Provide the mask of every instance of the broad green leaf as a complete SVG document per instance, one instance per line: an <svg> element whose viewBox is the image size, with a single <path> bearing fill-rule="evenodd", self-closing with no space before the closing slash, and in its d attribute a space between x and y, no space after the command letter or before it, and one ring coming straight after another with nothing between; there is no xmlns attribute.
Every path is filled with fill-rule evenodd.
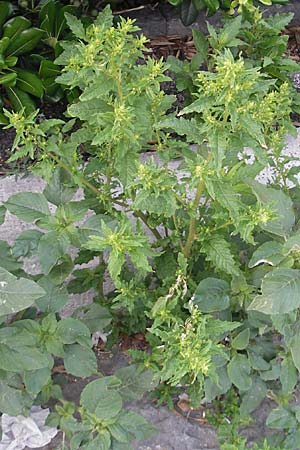
<svg viewBox="0 0 300 450"><path fill-rule="evenodd" d="M230 303L229 292L229 286L226 281L215 278L206 278L199 283L194 294L192 298L193 302L201 311L205 313L225 310L229 307Z"/></svg>
<svg viewBox="0 0 300 450"><path fill-rule="evenodd" d="M12 248L12 254L16 257L29 257L36 254L40 238L43 236L43 233L38 230L30 229L31 230L26 230L20 233L16 239L14 244Z"/></svg>
<svg viewBox="0 0 300 450"><path fill-rule="evenodd" d="M298 373L292 358L290 356L286 356L288 357L285 357L281 364L280 380L282 387L283 392L287 393L288 394L292 392L296 385L298 381Z"/></svg>
<svg viewBox="0 0 300 450"><path fill-rule="evenodd" d="M250 310L256 310L266 314L283 314L291 312L300 306L300 271L295 269L286 268L282 267L283 268L278 268L269 273L263 278L261 290L262 294L256 296L248 308Z"/></svg>
<svg viewBox="0 0 300 450"><path fill-rule="evenodd" d="M221 48L223 48L230 45L231 41L235 38L236 38L241 28L242 22L242 15L237 15L237 16L228 21L228 22L223 28L219 36L219 44Z"/></svg>
<svg viewBox="0 0 300 450"><path fill-rule="evenodd" d="M209 402L213 401L216 397L226 393L230 388L232 384L231 380L229 379L226 367L222 367L218 368L217 375L218 373L218 380L217 384L215 380L210 378L206 378L204 385L205 391L205 401Z"/></svg>
<svg viewBox="0 0 300 450"><path fill-rule="evenodd" d="M95 410L95 414L98 418L103 420L110 419L117 416L120 411L121 411L122 407L122 398L119 393L113 390L108 390L103 392L102 393L101 398Z"/></svg>
<svg viewBox="0 0 300 450"><path fill-rule="evenodd" d="M65 346L65 351L64 364L67 372L75 376L82 377L87 377L97 373L97 362L95 354L92 350L77 344Z"/></svg>
<svg viewBox="0 0 300 450"><path fill-rule="evenodd" d="M47 201L45 197L41 193L26 192L22 192L13 195L5 202L5 206L10 212L26 222L31 223L39 219L44 218L50 214Z"/></svg>
<svg viewBox="0 0 300 450"><path fill-rule="evenodd" d="M13 255L12 250L5 240L4 241L0 240L0 266L9 272L18 272L21 267L22 267L22 263Z"/></svg>
<svg viewBox="0 0 300 450"><path fill-rule="evenodd" d="M58 285L60 285L65 282L66 278L71 274L74 268L74 264L71 257L69 255L65 255L65 256L61 258L59 263L54 266L51 270L48 275L48 278L54 283Z"/></svg>
<svg viewBox="0 0 300 450"><path fill-rule="evenodd" d="M102 430L101 434L98 434L96 438L95 438L91 441L83 446L80 446L81 450L109 450L111 447L111 441L110 434L106 429Z"/></svg>
<svg viewBox="0 0 300 450"><path fill-rule="evenodd" d="M249 343L250 335L250 328L247 328L242 331L232 340L231 345L234 349L241 350L243 350L247 348Z"/></svg>
<svg viewBox="0 0 300 450"><path fill-rule="evenodd" d="M240 412L241 416L248 418L250 414L258 407L265 398L267 393L267 385L257 376L253 381L251 387L245 394L242 398L242 400L240 408Z"/></svg>
<svg viewBox="0 0 300 450"><path fill-rule="evenodd" d="M43 237L39 240L38 251L38 255L39 259L43 272L47 275L50 271L61 258L64 257L70 245L70 241L66 233L59 233L55 231L51 231L43 235Z"/></svg>
<svg viewBox="0 0 300 450"><path fill-rule="evenodd" d="M18 278L8 272L4 269L0 267L0 316L17 313L17 312L27 308L33 304L35 300L44 295L45 291L36 283L30 280L23 278Z"/></svg>
<svg viewBox="0 0 300 450"><path fill-rule="evenodd" d="M82 321L89 329L90 333L99 332L104 332L107 327L111 324L112 317L108 309L96 303L91 303L93 304L87 306L82 309L84 310L78 310L79 314L78 316Z"/></svg>
<svg viewBox="0 0 300 450"><path fill-rule="evenodd" d="M36 370L28 371L27 370L24 374L24 381L26 389L31 395L36 396L42 389L51 379L51 372L50 368L47 367Z"/></svg>
<svg viewBox="0 0 300 450"><path fill-rule="evenodd" d="M23 415L27 415L32 404L32 400L29 395L25 391L20 389L14 388L10 386L1 380L0 381L0 412L5 413L12 416ZM0 4L1 7L1 1Z"/></svg>
<svg viewBox="0 0 300 450"><path fill-rule="evenodd" d="M48 366L50 361L48 355L43 353L36 348L27 346L15 348L9 347L5 344L1 344L0 348L1 368L4 370L11 372L20 372L29 370L35 370L43 368Z"/></svg>
<svg viewBox="0 0 300 450"><path fill-rule="evenodd" d="M8 1L0 1L0 27L2 27L2 26L8 17L10 17L14 11L14 7L12 3Z"/></svg>
<svg viewBox="0 0 300 450"><path fill-rule="evenodd" d="M81 405L85 407L90 413L95 413L98 406L101 405L101 401L104 395L106 398L106 393L116 392L116 389L119 389L121 382L117 377L113 376L108 376L96 380L91 382L83 389L81 394L80 401ZM119 397L117 401L116 399L116 404L119 405Z"/></svg>
<svg viewBox="0 0 300 450"><path fill-rule="evenodd" d="M44 189L43 194L48 201L53 204L58 205L56 206L69 202L73 197L77 190L77 187L74 183L72 176L65 170L61 168L57 168L54 173L50 181Z"/></svg>
<svg viewBox="0 0 300 450"><path fill-rule="evenodd" d="M283 255L287 256L292 252L299 253L300 251L300 234L296 234L298 235L290 236L283 245L282 249Z"/></svg>
<svg viewBox="0 0 300 450"><path fill-rule="evenodd" d="M135 437L135 439L144 440L153 437L154 434L157 434L157 429L153 425L146 421L146 419L140 415L132 411L125 411L120 417L117 423L121 426Z"/></svg>
<svg viewBox="0 0 300 450"><path fill-rule="evenodd" d="M287 237L291 231L295 223L295 216L292 201L288 195L281 190L268 187L259 183L249 182L250 186L257 197L264 207L271 208L277 217L273 220L261 225L263 229L279 236Z"/></svg>
<svg viewBox="0 0 300 450"><path fill-rule="evenodd" d="M298 333L297 333L292 337L292 341L290 344L290 348L294 364L298 370L299 373L300 371L300 350L299 352L300 346L300 334Z"/></svg>
<svg viewBox="0 0 300 450"><path fill-rule="evenodd" d="M151 370L147 370L139 371L137 366L135 364L131 364L130 366L116 370L114 374L118 379L122 381L122 385L119 391L124 400L135 400L139 399L148 391L154 390L158 383L158 379L155 379L154 374Z"/></svg>
<svg viewBox="0 0 300 450"><path fill-rule="evenodd" d="M251 369L250 363L246 355L241 354L237 354L232 358L227 367L229 377L232 382L236 387L242 391L246 391L249 390L252 384L252 380L250 375Z"/></svg>
<svg viewBox="0 0 300 450"><path fill-rule="evenodd" d="M284 442L284 449L289 450L298 450L299 446L300 438L300 429L291 432L287 437Z"/></svg>
<svg viewBox="0 0 300 450"><path fill-rule="evenodd" d="M39 279L38 283L45 292L45 294L36 300L36 304L41 311L44 312L51 313L60 311L66 304L68 301L68 293L66 287L57 286L52 280L47 277L43 277Z"/></svg>
<svg viewBox="0 0 300 450"><path fill-rule="evenodd" d="M249 268L255 267L261 264L267 264L271 266L277 266L284 258L283 251L283 247L281 243L274 241L270 241L263 244L255 250L248 264Z"/></svg>
<svg viewBox="0 0 300 450"><path fill-rule="evenodd" d="M69 344L78 343L83 346L91 347L91 333L89 329L82 321L70 317L61 320L58 324L57 331L57 335L64 344Z"/></svg>
<svg viewBox="0 0 300 450"><path fill-rule="evenodd" d="M248 351L248 358L250 362L251 366L254 370L265 371L269 370L270 368L270 364L261 356L252 351Z"/></svg>
<svg viewBox="0 0 300 450"><path fill-rule="evenodd" d="M273 410L272 410L268 417L266 421L267 426L271 428L280 429L284 429L289 430L295 426L296 424L296 420L294 416L291 412L286 409L282 407L279 407Z"/></svg>

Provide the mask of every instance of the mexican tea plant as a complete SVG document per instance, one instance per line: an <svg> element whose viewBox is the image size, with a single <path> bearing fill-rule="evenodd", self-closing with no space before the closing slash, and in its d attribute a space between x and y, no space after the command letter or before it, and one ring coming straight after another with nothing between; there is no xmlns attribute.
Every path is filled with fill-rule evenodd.
<svg viewBox="0 0 300 450"><path fill-rule="evenodd" d="M27 155L33 160L31 170L47 182L43 193L21 192L10 197L0 208L4 216L6 211L31 224L33 229L22 232L11 247L2 242L2 291L7 283L28 284L29 296L10 300L8 309L2 302L3 325L1 330L12 342L7 350L7 359L12 351L18 352L19 332L27 336L27 347L37 352L36 359L49 378L49 369L53 363L52 355L63 357L67 372L84 377L96 372L96 363L90 347L89 333L101 330L116 335L120 329L128 333L145 332L151 352L132 352L140 370L155 374L166 399L175 387L188 393L193 405L210 401L233 390L238 394L240 417L246 419L268 395L278 404L266 420L269 428L286 431L278 439L286 449L297 449L300 435L299 407L291 404L292 394L299 382L300 363L298 350L300 339L298 320L300 296L299 242L299 184L297 168L289 166L296 158L283 153L286 132L293 132L289 117L291 109L290 86L285 81L279 85L255 67L249 67L241 57L235 59L227 47L214 57L214 71L198 71L193 80L193 101L178 113L168 113L175 99L160 90L160 83L169 80L165 73L168 66L162 62L144 58L146 37L137 35L134 21L121 19L114 27L111 11L107 8L86 29L77 18L67 14L67 23L79 41L62 43L64 50L55 62L63 69L57 81L81 92L79 99L68 107L65 121L53 119L37 123L35 113L25 118L19 113L6 114L16 131L13 160ZM131 448L114 443L131 420L121 409L118 376L93 382L83 391L79 408L65 404L57 409L54 422L70 433L75 422L79 434L73 441L74 448L86 448L91 439L100 439L104 449ZM71 292L82 293L94 288L94 303L74 312L74 317L60 319L60 312ZM7 365L3 383L5 389L12 389L16 376L21 384L27 369L20 363L18 367ZM23 258L38 258L41 271L33 276L24 272ZM265 186L257 177L266 169L270 181ZM45 383L40 378L35 392L43 391ZM32 305L37 308L37 320L31 319ZM79 187L83 199L73 199ZM92 269L82 265L96 260ZM108 278L112 283L111 289L106 289ZM28 388L21 393L28 398Z"/></svg>

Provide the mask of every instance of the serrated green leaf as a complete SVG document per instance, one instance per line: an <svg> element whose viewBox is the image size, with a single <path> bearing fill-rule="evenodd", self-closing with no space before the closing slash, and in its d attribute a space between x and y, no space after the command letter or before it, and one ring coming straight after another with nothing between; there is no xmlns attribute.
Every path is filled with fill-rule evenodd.
<svg viewBox="0 0 300 450"><path fill-rule="evenodd" d="M42 389L51 379L51 372L50 368L47 367L36 370L26 371L24 374L24 382L26 389L31 395L36 396Z"/></svg>
<svg viewBox="0 0 300 450"><path fill-rule="evenodd" d="M81 21L76 17L67 12L66 11L65 16L66 20L69 27L73 33L76 37L81 39L85 39L86 35L84 27Z"/></svg>
<svg viewBox="0 0 300 450"><path fill-rule="evenodd" d="M236 263L230 250L230 244L221 236L216 235L204 242L201 249L201 253L205 253L207 261L211 261L217 270L227 273L231 275L239 275L239 270Z"/></svg>

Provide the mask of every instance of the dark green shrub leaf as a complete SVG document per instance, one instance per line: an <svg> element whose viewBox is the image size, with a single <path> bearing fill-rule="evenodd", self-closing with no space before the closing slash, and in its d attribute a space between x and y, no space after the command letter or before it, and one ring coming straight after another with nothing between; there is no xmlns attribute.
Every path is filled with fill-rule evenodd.
<svg viewBox="0 0 300 450"><path fill-rule="evenodd" d="M226 281L214 278L206 278L199 283L193 296L193 302L201 311L205 313L225 310L229 307L230 303L229 292L229 286Z"/></svg>
<svg viewBox="0 0 300 450"><path fill-rule="evenodd" d="M180 15L181 15L181 19L184 25L188 26L190 25L197 19L200 9L197 8L194 3L193 0L183 0L181 4ZM205 6L205 4L203 0L203 9ZM201 3L201 0L198 2L196 3Z"/></svg>
<svg viewBox="0 0 300 450"><path fill-rule="evenodd" d="M31 27L31 21L28 19L22 16L18 16L13 18L12 18L5 23L3 27L3 37L7 37L12 41L23 31Z"/></svg>
<svg viewBox="0 0 300 450"><path fill-rule="evenodd" d="M248 309L251 310L256 310L266 314L283 314L291 312L300 306L300 270L281 267L270 272L262 279L262 294L255 297Z"/></svg>
<svg viewBox="0 0 300 450"><path fill-rule="evenodd" d="M83 323L90 329L90 333L99 332L104 332L105 330L110 324L112 320L112 317L108 309L96 303L92 303L92 304L77 310L78 312L78 316Z"/></svg>
<svg viewBox="0 0 300 450"><path fill-rule="evenodd" d="M82 377L87 377L97 373L97 363L95 355L93 351L85 347L83 347L77 344L66 346L65 349L64 364L67 371L71 374L75 376Z"/></svg>
<svg viewBox="0 0 300 450"><path fill-rule="evenodd" d="M232 358L227 367L229 377L232 382L236 387L242 391L246 391L249 390L252 384L252 381L250 376L251 368L248 358L244 355L238 354Z"/></svg>
<svg viewBox="0 0 300 450"><path fill-rule="evenodd" d="M20 111L24 110L27 115L34 112L36 108L34 101L31 99L30 95L16 87L6 87L6 91L9 99L15 111Z"/></svg>
<svg viewBox="0 0 300 450"><path fill-rule="evenodd" d="M34 49L44 34L44 31L37 28L31 28L22 31L13 41L10 41L10 45L7 48L5 52L5 56L16 56L24 54L29 52Z"/></svg>
<svg viewBox="0 0 300 450"><path fill-rule="evenodd" d="M39 98L41 98L42 97L44 93L44 89L42 81L40 79L35 73L31 72L21 69L17 68L19 69L15 69L17 74L16 85L19 89Z"/></svg>

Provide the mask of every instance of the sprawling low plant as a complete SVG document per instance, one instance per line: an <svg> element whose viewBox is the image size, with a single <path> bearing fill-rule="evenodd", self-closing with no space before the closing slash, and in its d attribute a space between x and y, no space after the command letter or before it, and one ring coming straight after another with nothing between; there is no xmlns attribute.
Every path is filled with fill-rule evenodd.
<svg viewBox="0 0 300 450"><path fill-rule="evenodd" d="M67 15L68 24L78 41L62 43L64 50L55 62L63 67L58 82L81 91L78 101L69 106L66 120L47 120L37 125L34 115L6 114L16 131L13 159L25 156L33 158L32 170L48 183L43 193L22 192L11 196L0 208L32 224L33 228L22 233L11 247L4 243L0 265L4 267L1 288L5 290L6 283L30 283L34 297L17 308L19 296L3 314L9 314L0 331L12 337L21 333L31 336L30 343L42 359L40 368L49 368L52 354L64 357L67 370L81 377L95 370L95 361L89 348L88 332L113 329L125 328L128 333L146 330L151 350L148 354L134 353L142 368L151 368L166 387L187 390L193 402L209 402L233 388L238 392L241 418L247 417L269 395L279 404L269 415L267 423L271 428L285 430L283 448L297 449L299 441L299 407L291 404L292 393L299 383L299 341L298 312L300 304L299 237L299 185L297 168L289 166L296 158L283 153L286 132L293 132L289 117L291 109L290 88L286 81L279 85L255 67L248 67L243 58L235 59L228 48L214 57L214 71L199 71L193 80L194 101L177 114L167 114L175 98L160 91L160 83L167 80L165 63L142 58L146 37L136 35L133 21L121 19L114 27L110 10L106 8L89 27L85 28L77 18ZM114 409L108 413L93 402L94 386L83 392L79 409L67 405L56 412L67 419L59 425L71 433L75 409L81 418L75 445L85 447L101 428L105 450L128 422L121 413L120 399L115 391L119 382L113 378L99 383L107 401L112 396ZM68 318L59 320L58 314L67 301L69 292L83 292L94 288L94 303ZM41 271L35 276L23 272L22 259L37 256ZM28 319L28 308L34 301L42 317L38 322ZM257 177L266 169L270 185L263 184ZM80 186L83 200L74 200L74 194ZM113 284L108 292L104 287L108 277ZM119 428L115 428L115 417L120 419ZM96 261L96 267L81 266ZM16 351L14 339L9 351ZM12 387L5 381L5 390Z"/></svg>

